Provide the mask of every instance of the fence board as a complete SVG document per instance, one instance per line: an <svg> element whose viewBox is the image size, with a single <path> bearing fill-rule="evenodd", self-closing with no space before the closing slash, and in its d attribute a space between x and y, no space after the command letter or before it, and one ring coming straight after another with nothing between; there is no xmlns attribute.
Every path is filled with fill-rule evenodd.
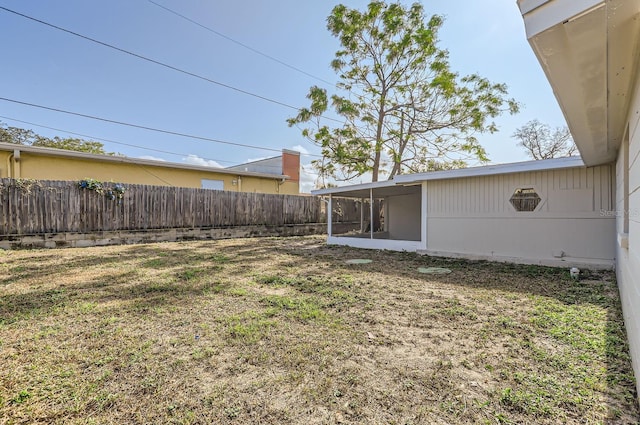
<svg viewBox="0 0 640 425"><path fill-rule="evenodd" d="M104 195L88 189L81 189L75 181L42 181L27 187L18 180L0 178L0 235L15 235L48 233L159 229L164 228L209 228L254 225L281 225L319 223L326 222L326 209L321 198L307 196L266 194L141 185L127 185L122 199L110 200ZM360 218L361 203L357 200L337 199L333 216L335 222L357 222Z"/></svg>

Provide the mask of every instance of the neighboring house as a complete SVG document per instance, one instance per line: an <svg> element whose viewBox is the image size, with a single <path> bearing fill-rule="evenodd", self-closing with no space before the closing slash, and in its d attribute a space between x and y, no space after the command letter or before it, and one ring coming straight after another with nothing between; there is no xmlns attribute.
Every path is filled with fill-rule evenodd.
<svg viewBox="0 0 640 425"><path fill-rule="evenodd" d="M397 176L394 181L315 191L316 195L338 196L384 199L384 228L357 235L333 235L329 223L329 242L372 248L404 249L445 255L562 265L615 266L632 361L636 377L640 375L640 0L519 0L518 4L523 15L528 39L554 91L582 158L568 158L411 175Z"/></svg>
<svg viewBox="0 0 640 425"><path fill-rule="evenodd" d="M282 155L270 159L277 165L260 171L252 169L244 170L238 167L218 168L117 156L91 154L65 150L0 143L0 177L46 180L79 180L85 178L133 184L186 187L245 192L292 194L299 194L299 152L283 150Z"/></svg>
<svg viewBox="0 0 640 425"><path fill-rule="evenodd" d="M282 155L253 161L234 166L227 167L226 169L239 171L265 173L272 173L276 170L289 177L290 181L299 181L300 175L300 152L284 149L282 151Z"/></svg>

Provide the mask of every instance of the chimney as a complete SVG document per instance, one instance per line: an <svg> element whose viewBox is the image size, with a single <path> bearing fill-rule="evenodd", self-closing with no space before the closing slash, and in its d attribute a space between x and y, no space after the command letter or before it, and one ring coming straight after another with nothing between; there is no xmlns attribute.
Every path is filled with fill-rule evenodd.
<svg viewBox="0 0 640 425"><path fill-rule="evenodd" d="M295 182L299 182L300 178L300 152L284 149L282 151L282 174L290 177L289 181Z"/></svg>

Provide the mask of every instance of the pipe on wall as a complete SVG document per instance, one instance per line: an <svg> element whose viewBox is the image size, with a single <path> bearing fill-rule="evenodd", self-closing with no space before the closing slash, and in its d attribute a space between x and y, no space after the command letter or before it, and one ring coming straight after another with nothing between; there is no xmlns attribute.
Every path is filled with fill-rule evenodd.
<svg viewBox="0 0 640 425"><path fill-rule="evenodd" d="M20 164L21 156L21 151L18 149L14 149L13 153L8 156L7 161L7 178L20 178L21 176Z"/></svg>
<svg viewBox="0 0 640 425"><path fill-rule="evenodd" d="M21 158L21 152L19 149L15 149L13 155L12 154L13 160L13 178L20 178L21 176L21 168L20 164Z"/></svg>

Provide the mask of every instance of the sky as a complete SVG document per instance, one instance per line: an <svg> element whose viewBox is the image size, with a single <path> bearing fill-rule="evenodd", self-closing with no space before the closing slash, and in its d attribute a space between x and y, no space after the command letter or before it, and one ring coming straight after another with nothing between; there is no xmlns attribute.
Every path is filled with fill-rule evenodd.
<svg viewBox="0 0 640 425"><path fill-rule="evenodd" d="M316 180L308 165L320 151L294 127L289 128L285 120L296 115L296 108L308 106L306 95L313 84L330 89L338 78L329 65L339 45L326 28L326 18L339 1L315 0L31 0L0 0L0 6L187 72L179 72L87 40L0 9L0 32L3 60L0 69L0 97L8 99L161 130L201 137L207 140L189 138L76 116L0 99L0 120L7 125L31 129L44 136L81 137L103 142L106 150L132 157L223 167L277 155L282 148L302 151L303 174L300 191L309 192ZM462 75L477 73L496 83L506 83L510 95L523 105L517 115L502 115L495 120L500 132L477 137L488 152L491 163L507 163L528 160L523 150L512 136L515 130L534 118L554 127L567 125L542 70L527 41L516 0L422 0L427 17L436 13L446 18L439 35L439 46L449 50L452 70ZM346 6L363 10L369 1L342 0ZM351 183L366 182L364 177ZM186 20L167 8L192 20Z"/></svg>

